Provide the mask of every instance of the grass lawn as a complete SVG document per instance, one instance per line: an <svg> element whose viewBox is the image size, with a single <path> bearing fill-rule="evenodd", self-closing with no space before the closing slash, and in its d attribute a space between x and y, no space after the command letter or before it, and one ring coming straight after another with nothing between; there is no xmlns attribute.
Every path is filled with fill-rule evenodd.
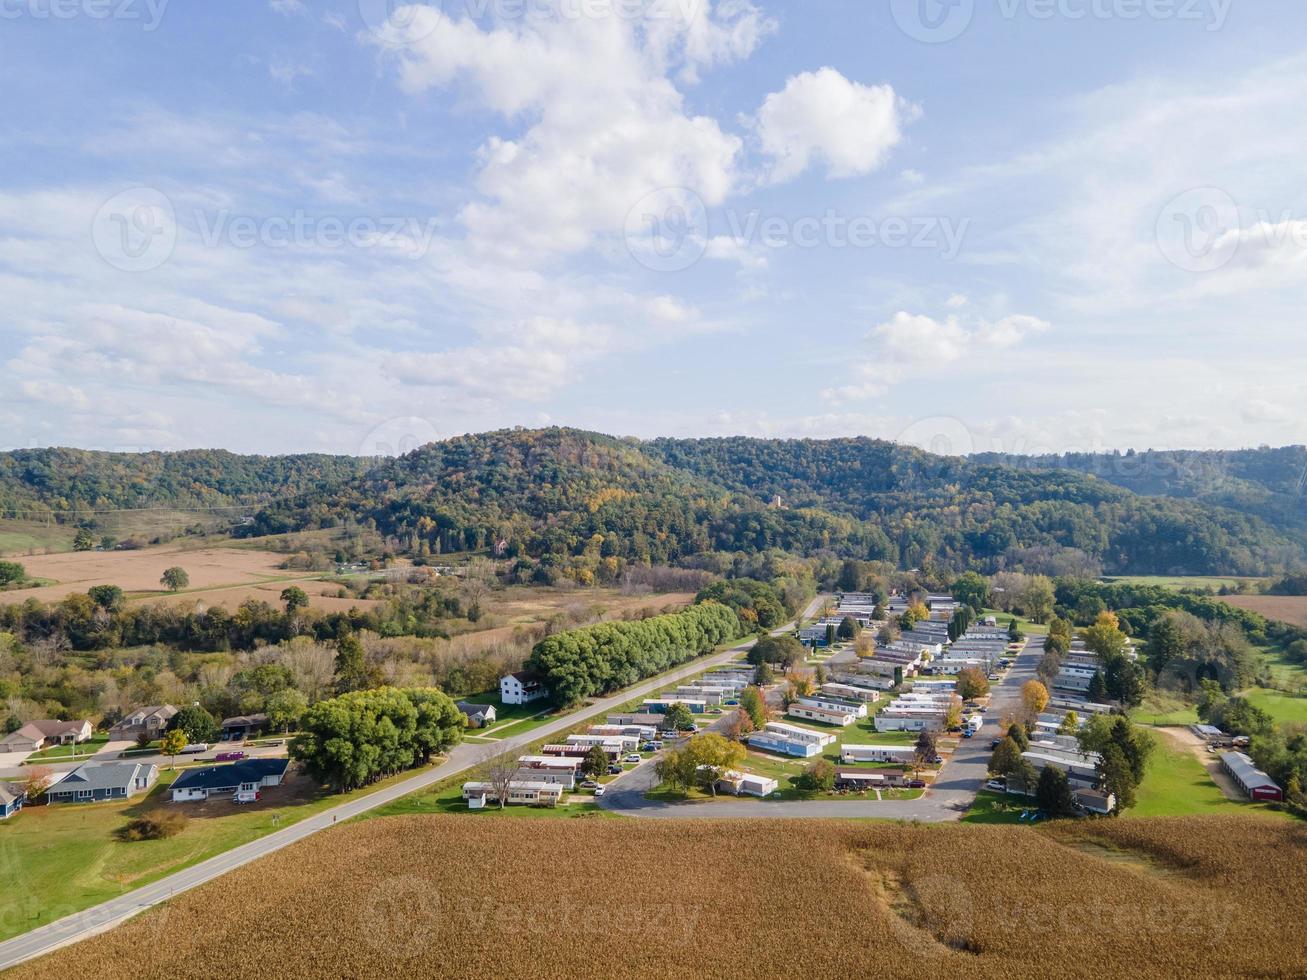
<svg viewBox="0 0 1307 980"><path fill-rule="evenodd" d="M84 909L284 827L344 801L370 793L414 774L409 772L351 794L331 795L303 776L267 793L266 802L243 807L223 802L175 806L192 817L183 831L171 839L127 843L118 840L114 834L132 818L165 803L167 789L178 773L165 769L147 797L116 803L29 807L0 825L0 889L6 897L5 914L0 917L0 939L5 939L63 916Z"/></svg>
<svg viewBox="0 0 1307 980"><path fill-rule="evenodd" d="M1272 648L1259 648L1259 654L1270 671L1275 685L1292 689L1296 687L1307 687L1307 666L1290 660L1283 650Z"/></svg>
<svg viewBox="0 0 1307 980"><path fill-rule="evenodd" d="M556 718L559 712L551 708L548 702L543 700L520 705L504 705L497 690L457 699L472 703L494 705L496 712L496 721L485 730L468 729L469 735L496 740L526 733Z"/></svg>
<svg viewBox="0 0 1307 980"><path fill-rule="evenodd" d="M1255 706L1270 714L1277 724L1307 724L1307 698L1261 688L1256 688L1243 692L1243 696Z"/></svg>
<svg viewBox="0 0 1307 980"><path fill-rule="evenodd" d="M971 808L962 818L961 823L984 824L1021 824L1026 822L1019 819L1022 812L1037 809L1033 799L1019 796L1011 796L986 790L979 793Z"/></svg>
<svg viewBox="0 0 1307 980"><path fill-rule="evenodd" d="M1216 592L1223 587L1235 588L1242 583L1259 583L1267 580L1259 578L1246 577L1169 576L1115 576L1103 578L1105 582L1149 586L1158 586L1175 590L1188 589L1211 589Z"/></svg>
<svg viewBox="0 0 1307 980"><path fill-rule="evenodd" d="M1020 616L1015 616L1020 630L1028 637L1035 636L1046 636L1048 632L1048 626L1034 623ZM982 619L986 616L993 616L999 625L1005 627L1013 617L1013 613L1006 613L993 609L984 609L982 613Z"/></svg>
<svg viewBox="0 0 1307 980"><path fill-rule="evenodd" d="M466 777L461 776L443 782L422 793L409 795L361 816L356 820L366 820L379 817L427 814L458 814L473 818L488 818L561 819L579 817L606 819L620 819L619 815L599 808L596 803L573 803L552 807L509 806L502 809L492 804L481 810L470 810L462 796L462 785Z"/></svg>
<svg viewBox="0 0 1307 980"><path fill-rule="evenodd" d="M1182 699L1168 695L1163 692L1155 692L1137 708L1130 711L1130 717L1136 724L1156 726L1185 726L1199 723L1196 708Z"/></svg>
<svg viewBox="0 0 1307 980"><path fill-rule="evenodd" d="M74 745L55 746L43 749L27 757L26 764L48 761L56 761L79 757L84 757L92 755L99 751L108 743L110 737L106 734L94 734L88 741Z"/></svg>
<svg viewBox="0 0 1307 980"><path fill-rule="evenodd" d="M1137 791L1137 805L1122 816L1129 818L1207 814L1262 813L1282 816L1262 805L1228 800L1212 780L1208 772L1192 753L1162 737L1155 737L1156 746L1150 757L1145 776Z"/></svg>

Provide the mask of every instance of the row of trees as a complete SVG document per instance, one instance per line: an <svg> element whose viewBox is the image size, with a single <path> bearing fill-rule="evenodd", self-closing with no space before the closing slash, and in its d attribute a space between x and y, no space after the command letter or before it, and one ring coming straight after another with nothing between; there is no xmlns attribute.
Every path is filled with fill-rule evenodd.
<svg viewBox="0 0 1307 980"><path fill-rule="evenodd" d="M431 757L444 752L461 741L465 721L452 699L436 688L384 688L349 693L312 705L302 717L300 734L291 741L290 757L301 762L312 777L338 791L349 791L430 761Z"/></svg>
<svg viewBox="0 0 1307 980"><path fill-rule="evenodd" d="M709 600L680 612L638 621L602 623L549 636L536 644L525 666L543 677L555 704L566 705L626 686L704 654L739 635L739 618L730 608Z"/></svg>

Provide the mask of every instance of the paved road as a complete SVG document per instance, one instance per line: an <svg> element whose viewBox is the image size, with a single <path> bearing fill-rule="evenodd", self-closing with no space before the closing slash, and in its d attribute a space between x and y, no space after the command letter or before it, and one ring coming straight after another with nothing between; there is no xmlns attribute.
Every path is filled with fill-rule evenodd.
<svg viewBox="0 0 1307 980"><path fill-rule="evenodd" d="M616 710L631 700L651 694L712 667L729 662L753 645L752 639L722 653L695 660L688 665L595 702L521 735L492 743L458 745L439 766L390 787L300 821L287 828L224 853L111 900L0 943L0 971L107 930L146 909L327 828L472 769L502 754L519 750L550 735L569 730L594 715ZM818 596L804 614L809 618L827 596ZM780 633L794 628L792 623L774 632Z"/></svg>
<svg viewBox="0 0 1307 980"><path fill-rule="evenodd" d="M599 804L609 810L633 817L663 819L710 818L873 818L943 822L959 819L970 807L987 778L990 742L998 733L998 720L1020 704L1020 686L1032 678L1042 652L1038 643L1028 643L1004 678L994 685L991 704L986 713L986 726L974 739L962 739L953 755L946 761L932 786L919 799L906 801L855 800L794 801L730 800L672 803L646 800L645 793L657 784L652 759L609 784Z"/></svg>

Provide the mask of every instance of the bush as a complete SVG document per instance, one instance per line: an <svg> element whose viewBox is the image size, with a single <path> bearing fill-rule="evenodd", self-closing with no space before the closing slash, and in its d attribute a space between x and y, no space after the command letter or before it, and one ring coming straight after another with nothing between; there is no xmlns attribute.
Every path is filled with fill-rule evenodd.
<svg viewBox="0 0 1307 980"><path fill-rule="evenodd" d="M118 832L120 839L129 842L166 839L178 835L187 825L188 819L183 812L172 810L156 810L130 822Z"/></svg>

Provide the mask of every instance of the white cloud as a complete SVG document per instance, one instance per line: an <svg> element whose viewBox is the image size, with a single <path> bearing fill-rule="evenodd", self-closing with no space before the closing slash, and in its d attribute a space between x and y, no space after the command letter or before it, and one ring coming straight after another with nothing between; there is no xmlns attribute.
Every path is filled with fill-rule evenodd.
<svg viewBox="0 0 1307 980"><path fill-rule="evenodd" d="M898 96L890 85L869 86L851 81L830 67L790 77L782 91L767 96L756 116L756 130L763 153L771 158L770 181L783 182L794 178L821 160L829 176L839 178L865 175L881 167L891 150L901 142L903 125L916 116L917 110Z"/></svg>

